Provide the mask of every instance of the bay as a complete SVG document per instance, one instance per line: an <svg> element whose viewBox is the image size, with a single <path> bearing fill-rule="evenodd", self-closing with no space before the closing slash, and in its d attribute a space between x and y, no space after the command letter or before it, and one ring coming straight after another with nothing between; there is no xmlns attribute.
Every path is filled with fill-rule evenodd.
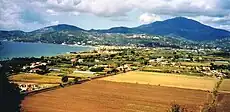
<svg viewBox="0 0 230 112"><path fill-rule="evenodd" d="M53 56L61 54L64 54L68 52L75 52L88 51L94 49L93 47L85 46L72 46L56 44L38 43L27 43L17 42L5 41L1 41L0 48L0 60L11 59L11 58L24 57L34 57L49 56Z"/></svg>

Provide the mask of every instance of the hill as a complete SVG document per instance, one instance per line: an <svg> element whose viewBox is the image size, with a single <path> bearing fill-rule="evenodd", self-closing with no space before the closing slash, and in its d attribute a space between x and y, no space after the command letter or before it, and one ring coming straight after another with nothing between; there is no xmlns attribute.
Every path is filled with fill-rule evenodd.
<svg viewBox="0 0 230 112"><path fill-rule="evenodd" d="M159 21L148 24L143 25L136 27L131 28L123 27L116 27L106 30L96 30L97 32L108 33L142 33L158 35L163 36L177 37L181 37L190 40L199 41L210 40L221 39L230 36L230 32L225 30L219 29L214 28L200 23L200 22L182 17L177 17L175 18L170 19L163 21Z"/></svg>

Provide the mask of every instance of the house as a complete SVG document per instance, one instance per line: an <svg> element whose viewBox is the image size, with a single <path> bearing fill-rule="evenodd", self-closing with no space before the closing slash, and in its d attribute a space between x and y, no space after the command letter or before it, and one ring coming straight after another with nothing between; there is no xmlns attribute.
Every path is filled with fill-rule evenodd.
<svg viewBox="0 0 230 112"><path fill-rule="evenodd" d="M84 59L78 59L79 64L80 63L83 63Z"/></svg>
<svg viewBox="0 0 230 112"><path fill-rule="evenodd" d="M71 59L72 64L73 63L77 61L76 60L78 59L75 58Z"/></svg>
<svg viewBox="0 0 230 112"><path fill-rule="evenodd" d="M154 62L159 63L165 61L164 57L160 57L162 58L158 58L149 60L149 63L156 63Z"/></svg>
<svg viewBox="0 0 230 112"><path fill-rule="evenodd" d="M34 68L42 66L46 66L48 64L46 63L37 62L35 63L31 63L31 64L30 68Z"/></svg>
<svg viewBox="0 0 230 112"><path fill-rule="evenodd" d="M115 68L120 71L130 71L131 69L126 63L125 65Z"/></svg>
<svg viewBox="0 0 230 112"><path fill-rule="evenodd" d="M27 92L37 90L41 89L40 88L37 84L33 83L19 83L18 86L19 87L21 92Z"/></svg>
<svg viewBox="0 0 230 112"><path fill-rule="evenodd" d="M34 68L29 71L31 73L36 73L44 71L43 70L39 68Z"/></svg>
<svg viewBox="0 0 230 112"><path fill-rule="evenodd" d="M100 60L96 59L95 58L95 62L100 62Z"/></svg>
<svg viewBox="0 0 230 112"><path fill-rule="evenodd" d="M30 68L30 66L23 66L23 68L21 69L25 70Z"/></svg>

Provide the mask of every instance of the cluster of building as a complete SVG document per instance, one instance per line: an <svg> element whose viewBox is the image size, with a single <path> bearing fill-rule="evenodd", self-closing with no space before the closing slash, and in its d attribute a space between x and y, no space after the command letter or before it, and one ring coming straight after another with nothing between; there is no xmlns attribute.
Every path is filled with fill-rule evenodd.
<svg viewBox="0 0 230 112"><path fill-rule="evenodd" d="M29 92L39 90L50 87L53 85L51 84L40 84L34 83L20 82L14 82L12 83L17 84L20 90L20 92Z"/></svg>
<svg viewBox="0 0 230 112"><path fill-rule="evenodd" d="M41 62L33 62L35 63L31 63L30 66L23 66L22 69L24 71L29 71L29 73L38 73L47 71L46 64L47 66L47 63ZM50 63L49 61L48 63Z"/></svg>

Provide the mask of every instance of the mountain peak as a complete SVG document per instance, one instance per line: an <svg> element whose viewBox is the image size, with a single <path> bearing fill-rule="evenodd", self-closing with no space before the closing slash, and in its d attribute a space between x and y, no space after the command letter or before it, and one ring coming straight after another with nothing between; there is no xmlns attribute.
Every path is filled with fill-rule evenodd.
<svg viewBox="0 0 230 112"><path fill-rule="evenodd" d="M46 32L61 31L86 31L83 29L72 25L64 24L60 24L56 25L50 26L43 28L39 29L32 32L38 32L36 33L40 32L42 33Z"/></svg>
<svg viewBox="0 0 230 112"><path fill-rule="evenodd" d="M172 18L164 21L168 21L172 22L170 21L177 22L191 22L199 24L201 24L201 23L192 19L189 19L185 17L174 17L176 18Z"/></svg>
<svg viewBox="0 0 230 112"><path fill-rule="evenodd" d="M138 27L136 27L138 30L149 34L153 34L165 36L169 36L182 37L191 40L211 40L223 38L227 36L230 36L230 32L224 30L213 28L209 26L203 24L197 21L183 17L177 17L163 21L159 21L148 24L142 25Z"/></svg>
<svg viewBox="0 0 230 112"><path fill-rule="evenodd" d="M59 25L50 26L45 28L53 28L55 30L59 30L57 31L62 30L84 30L80 28L73 25L63 24L57 24Z"/></svg>

